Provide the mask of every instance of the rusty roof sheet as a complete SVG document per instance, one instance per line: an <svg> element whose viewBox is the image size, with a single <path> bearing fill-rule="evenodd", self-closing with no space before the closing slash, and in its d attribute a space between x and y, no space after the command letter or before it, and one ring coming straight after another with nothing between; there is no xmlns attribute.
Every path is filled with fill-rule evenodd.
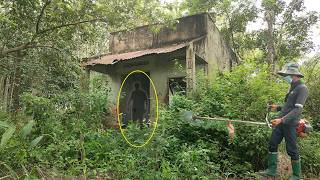
<svg viewBox="0 0 320 180"><path fill-rule="evenodd" d="M163 47L151 49L142 50L124 53L118 54L107 54L107 55L92 59L85 63L86 66L91 66L99 64L107 65L114 64L120 61L128 60L136 58L147 55L156 54L161 54L166 53L173 52L182 48L183 48L190 44L189 43L202 39L204 37L201 37L190 41L178 44L170 45Z"/></svg>

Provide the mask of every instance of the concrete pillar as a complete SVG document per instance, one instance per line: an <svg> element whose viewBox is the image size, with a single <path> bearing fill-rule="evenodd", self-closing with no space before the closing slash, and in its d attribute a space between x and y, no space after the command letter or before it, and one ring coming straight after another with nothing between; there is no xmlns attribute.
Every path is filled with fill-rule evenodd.
<svg viewBox="0 0 320 180"><path fill-rule="evenodd" d="M195 53L193 47L193 43L191 43L187 46L186 53L186 69L187 77L186 75L187 85L187 89L186 87L187 94L188 96L192 92L195 87Z"/></svg>

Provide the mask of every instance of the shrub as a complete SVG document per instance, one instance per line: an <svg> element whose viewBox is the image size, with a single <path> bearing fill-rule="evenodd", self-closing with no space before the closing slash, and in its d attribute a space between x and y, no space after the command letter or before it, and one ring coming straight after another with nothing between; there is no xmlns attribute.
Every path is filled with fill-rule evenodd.
<svg viewBox="0 0 320 180"><path fill-rule="evenodd" d="M161 107L159 123L155 135L144 148L133 148L126 143L118 130L106 129L102 126L104 110L108 105L108 88L98 79L92 84L93 88L89 93L73 90L49 97L41 97L26 93L22 96L24 114L19 114L13 121L10 115L0 112L0 120L14 123L18 133L28 122L35 121L32 130L26 138L21 138L19 134L14 134L9 140L6 147L0 151L0 175L9 174L16 178L23 176L41 176L39 170L43 169L50 177L50 171L60 175L67 174L75 177L81 175L92 177L97 176L107 179L207 179L234 177L245 177L258 170L264 168L267 152L267 143L271 132L268 128L235 123L236 136L232 141L229 137L225 122L203 121L187 122L179 118L179 112L185 110L192 110L196 115L207 116L222 116L232 119L239 119L265 122L266 104L270 99L277 103L281 103L288 87L268 74L267 66L248 62L235 68L230 72L219 75L212 83L203 76L198 74L197 89L190 98L180 95L173 96L172 104L168 107ZM302 167L305 174L317 176L320 169L319 133L314 133L308 139L299 140L302 162ZM145 129L141 131L137 126L129 125L126 132L131 140L140 143L149 135L149 130ZM42 135L43 139L37 145L30 149L30 143ZM312 115L309 108L305 114ZM4 134L4 130L0 128L0 133Z"/></svg>
<svg viewBox="0 0 320 180"><path fill-rule="evenodd" d="M309 137L304 139L300 139L299 143L299 147L302 165L302 171L307 175L311 177L315 177L320 176L320 143L319 145L320 133L318 132L313 132Z"/></svg>

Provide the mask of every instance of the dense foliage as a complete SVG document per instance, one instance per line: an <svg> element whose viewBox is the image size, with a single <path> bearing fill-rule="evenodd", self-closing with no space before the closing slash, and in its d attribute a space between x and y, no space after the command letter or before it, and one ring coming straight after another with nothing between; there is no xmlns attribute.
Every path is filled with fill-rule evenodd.
<svg viewBox="0 0 320 180"><path fill-rule="evenodd" d="M0 152L1 162L1 176L26 177L42 177L46 176L57 177L63 177L67 174L75 177L82 176L109 178L168 179L230 177L235 176L255 177L255 172L264 167L268 139L271 131L267 128L248 125L235 124L236 135L233 140L229 137L225 122L207 122L199 121L189 122L179 118L179 113L183 110L192 110L203 116L223 116L248 120L264 121L266 103L270 100L280 102L288 86L281 81L275 81L267 72L267 66L249 62L236 68L232 71L220 75L214 82L210 82L199 73L198 87L191 99L176 95L170 107L161 107L159 125L155 136L149 144L143 148L133 148L125 142L118 130L108 129L104 126L105 116L104 110L108 103L108 89L106 84L102 86L104 77L92 78L90 92L78 93L78 91L69 91L50 99L33 95L29 93L23 94L23 114L12 119L7 115L1 112L1 120L9 123L15 120L16 130L2 147ZM316 131L308 138L300 141L303 166L305 175L316 176L320 169L320 149L318 141L320 134ZM127 136L131 137L145 134L145 130L140 130L136 125L130 125L127 131ZM33 126L28 125L32 121Z"/></svg>
<svg viewBox="0 0 320 180"><path fill-rule="evenodd" d="M0 0L0 7L0 108L12 112L19 111L20 105L20 96L23 92L28 91L49 97L55 94L75 88L78 84L81 74L81 67L84 58L108 53L108 45L110 33L114 31L130 29L136 26L157 23L164 23L168 26L176 16L173 11L168 11L168 7L159 3L157 0L146 1L142 0L131 1L105 0L74 1L70 0L35 0L31 1L19 0L15 1L5 0Z"/></svg>
<svg viewBox="0 0 320 180"><path fill-rule="evenodd" d="M279 67L289 61L300 62L309 90L309 96L303 114L312 124L316 130L308 138L299 140L304 177L320 177L320 111L319 107L320 99L320 73L319 54L302 62L303 54L313 50L314 44L310 36L310 31L318 21L319 12L307 11L304 5L304 0L262 0L259 4L252 0L188 0L165 3L161 0L32 0L0 0L0 178L31 179L52 177L65 178L97 177L107 179L208 179L234 177L256 177L255 172L266 166L267 143L271 132L267 127L240 124L234 123L236 133L234 139L230 138L225 122L199 121L188 122L180 118L180 111L193 110L197 115L265 122L266 104L270 101L281 104L289 86L270 73L270 66ZM109 90L108 83L103 75L92 74L88 90L83 69L83 58L108 53L109 32L130 29L136 26L155 23L155 34L160 27L172 25L178 16L209 12L230 47L234 52L233 57L238 60L232 71L219 74L213 81L209 81L203 74L198 73L197 86L191 97L175 95L171 105L161 107L159 123L156 133L149 144L143 148L134 148L128 145L118 130L109 128L108 119L114 119L110 113ZM125 132L130 140L141 143L151 134L148 128L140 130L136 124L130 124ZM247 26L255 21L260 21L269 25L268 27L249 31ZM270 118L277 114L273 113Z"/></svg>

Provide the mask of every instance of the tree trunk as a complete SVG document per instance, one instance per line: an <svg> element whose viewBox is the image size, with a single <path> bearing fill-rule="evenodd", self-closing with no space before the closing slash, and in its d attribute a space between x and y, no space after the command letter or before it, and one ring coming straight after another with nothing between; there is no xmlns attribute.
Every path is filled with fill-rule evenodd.
<svg viewBox="0 0 320 180"><path fill-rule="evenodd" d="M5 76L1 76L0 79L0 110L4 110L4 98L5 84L6 78Z"/></svg>
<svg viewBox="0 0 320 180"><path fill-rule="evenodd" d="M11 105L12 89L12 80L11 75L7 75L4 83L4 92L3 97L4 101L3 102L5 103L4 107L7 113L8 112L9 112Z"/></svg>
<svg viewBox="0 0 320 180"><path fill-rule="evenodd" d="M265 18L267 22L268 26L267 33L267 60L269 64L271 73L272 72L275 72L276 59L275 48L274 32L275 14L273 10L267 10L265 14Z"/></svg>
<svg viewBox="0 0 320 180"><path fill-rule="evenodd" d="M15 72L12 87L12 106L11 110L14 114L18 112L20 108L20 93L21 85L22 67L21 69L22 56L21 51L19 51L17 52L17 56L15 59L15 67L16 65Z"/></svg>

